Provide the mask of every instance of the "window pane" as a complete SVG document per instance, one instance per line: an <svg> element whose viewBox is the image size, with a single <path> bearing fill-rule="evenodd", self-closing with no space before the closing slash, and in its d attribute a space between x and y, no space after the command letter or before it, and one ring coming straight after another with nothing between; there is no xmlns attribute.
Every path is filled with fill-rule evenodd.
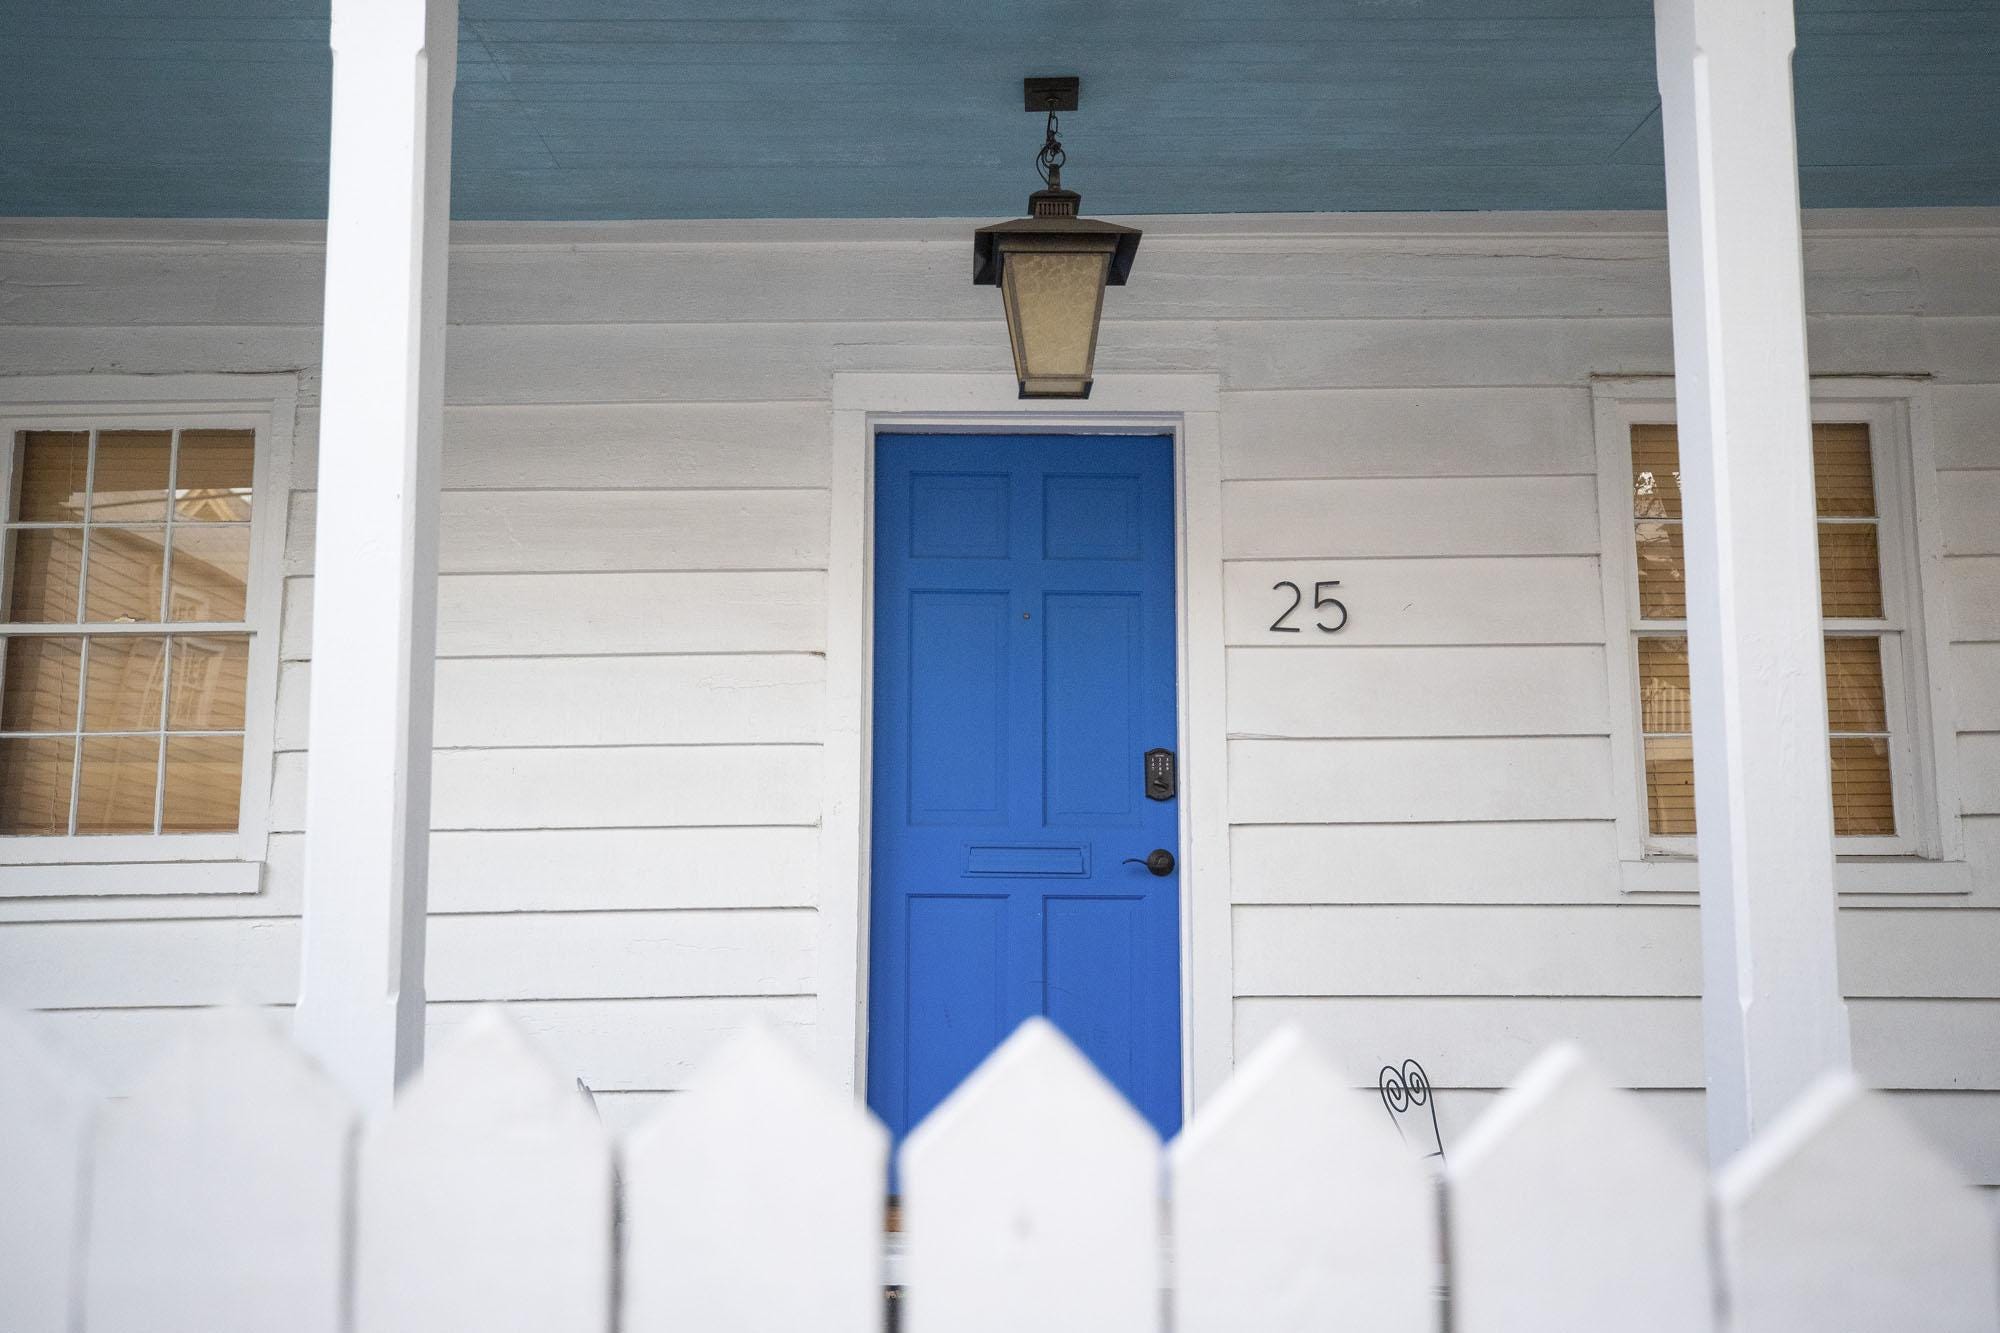
<svg viewBox="0 0 2000 1333"><path fill-rule="evenodd" d="M89 565L85 619L94 622L156 623L160 618L162 584L165 560L165 528L161 525L132 528L92 527L89 534Z"/></svg>
<svg viewBox="0 0 2000 1333"><path fill-rule="evenodd" d="M0 653L4 653L4 702L0 702L0 730L15 732L67 732L75 730L82 641L78 638L22 638L0 640Z"/></svg>
<svg viewBox="0 0 2000 1333"><path fill-rule="evenodd" d="M200 621L242 621L245 616L250 527L190 525L177 527L173 539L172 595L170 601L170 619L177 622Z"/></svg>
<svg viewBox="0 0 2000 1333"><path fill-rule="evenodd" d="M78 834L121 834L153 832L160 739L159 735L133 737L93 737L82 740L77 815Z"/></svg>
<svg viewBox="0 0 2000 1333"><path fill-rule="evenodd" d="M89 437L88 432L29 431L20 435L18 520L27 521L80 521L83 515L87 476Z"/></svg>
<svg viewBox="0 0 2000 1333"><path fill-rule="evenodd" d="M182 433L175 483L175 517L180 522L247 521L251 516L254 434L249 431L201 430Z"/></svg>
<svg viewBox="0 0 2000 1333"><path fill-rule="evenodd" d="M72 783L75 741L69 738L0 740L0 835L62 835L67 833Z"/></svg>
<svg viewBox="0 0 2000 1333"><path fill-rule="evenodd" d="M1637 425L1632 428L1632 449L1634 500L1634 516L1638 518L1678 518L1682 516L1676 428L1671 425Z"/></svg>
<svg viewBox="0 0 2000 1333"><path fill-rule="evenodd" d="M162 832L233 832L237 827L242 774L242 737L170 737L166 743L167 772Z"/></svg>
<svg viewBox="0 0 2000 1333"><path fill-rule="evenodd" d="M1896 830L1888 741L1883 738L1836 737L1831 740L1832 776L1835 833L1840 836L1892 836Z"/></svg>
<svg viewBox="0 0 2000 1333"><path fill-rule="evenodd" d="M1644 743L1649 828L1652 834L1664 836L1692 835L1695 831L1692 744L1690 737L1647 737Z"/></svg>
<svg viewBox="0 0 2000 1333"><path fill-rule="evenodd" d="M156 636L91 636L85 681L84 730L92 732L117 731L155 731L159 730L165 640Z"/></svg>
<svg viewBox="0 0 2000 1333"><path fill-rule="evenodd" d="M164 519L172 439L171 431L101 431L98 438L91 522L126 522Z"/></svg>
<svg viewBox="0 0 2000 1333"><path fill-rule="evenodd" d="M42 530L18 530L12 533L11 587L9 619L18 623L74 623L77 619L83 543L82 529L50 529Z"/></svg>
<svg viewBox="0 0 2000 1333"><path fill-rule="evenodd" d="M1888 730L1879 640L1875 638L1831 637L1826 640L1826 666L1829 726L1831 732L1884 732Z"/></svg>
<svg viewBox="0 0 2000 1333"><path fill-rule="evenodd" d="M1818 423L1813 427L1814 465L1817 511L1823 517L1871 517L1876 513L1869 428L1865 423Z"/></svg>
<svg viewBox="0 0 2000 1333"><path fill-rule="evenodd" d="M1642 732L1690 734L1692 728L1689 701L1689 673L1686 638L1682 637L1646 637L1638 639Z"/></svg>
<svg viewBox="0 0 2000 1333"><path fill-rule="evenodd" d="M1686 614L1684 561L1681 524L1677 522L1642 521L1636 524L1639 614L1643 619L1683 619Z"/></svg>
<svg viewBox="0 0 2000 1333"><path fill-rule="evenodd" d="M174 730L241 730L244 725L249 643L247 636L183 636L174 638L170 667L169 729Z"/></svg>
<svg viewBox="0 0 2000 1333"><path fill-rule="evenodd" d="M1819 524L1819 558L1823 615L1830 618L1879 618L1884 614L1876 529L1874 524L1823 524Z"/></svg>

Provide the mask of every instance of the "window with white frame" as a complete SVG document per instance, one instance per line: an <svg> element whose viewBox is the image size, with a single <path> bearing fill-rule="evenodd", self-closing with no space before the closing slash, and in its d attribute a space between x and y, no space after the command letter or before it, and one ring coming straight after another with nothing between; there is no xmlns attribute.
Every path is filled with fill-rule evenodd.
<svg viewBox="0 0 2000 1333"><path fill-rule="evenodd" d="M1907 443L1896 414L1879 402L1833 400L1815 402L1812 440L1836 849L1848 855L1933 853L1936 843L1922 675L1922 616L1918 607L1917 554ZM1678 438L1669 396L1620 404L1615 439L1604 439L1605 496L1618 495L1617 516L1606 520L1607 543L1616 535L1621 549L1607 552L1607 578L1619 579L1627 621L1627 667L1637 810L1632 813L1646 852L1692 854L1696 832Z"/></svg>
<svg viewBox="0 0 2000 1333"><path fill-rule="evenodd" d="M275 604L280 590L270 537L281 524L268 475L269 413L100 403L0 413L6 447L0 458L7 500L0 586L0 862L229 858L245 854L244 834L261 832L270 767L269 702L276 690Z"/></svg>

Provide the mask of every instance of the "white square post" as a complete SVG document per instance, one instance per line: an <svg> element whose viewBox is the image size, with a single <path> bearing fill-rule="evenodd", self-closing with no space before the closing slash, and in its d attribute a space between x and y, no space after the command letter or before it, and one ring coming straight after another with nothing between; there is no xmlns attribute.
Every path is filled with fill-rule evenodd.
<svg viewBox="0 0 2000 1333"><path fill-rule="evenodd" d="M421 1064L424 1029L424 966L435 640L436 555L452 106L456 59L457 0L332 0L333 85L307 795L302 990L296 1021L298 1037L357 1102L373 1112L387 1109L396 1084Z"/></svg>
<svg viewBox="0 0 2000 1333"><path fill-rule="evenodd" d="M1713 1159L1728 1158L1821 1073L1849 1062L1848 1030L1836 972L1833 835L1791 69L1794 34L1791 0L1656 0L1657 56L1665 146L1696 780L1708 1138Z"/></svg>

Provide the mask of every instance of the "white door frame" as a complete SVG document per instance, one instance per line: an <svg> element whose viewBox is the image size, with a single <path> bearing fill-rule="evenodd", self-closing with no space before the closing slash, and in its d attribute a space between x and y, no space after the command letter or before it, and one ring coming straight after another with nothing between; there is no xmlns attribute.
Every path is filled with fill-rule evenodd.
<svg viewBox="0 0 2000 1333"><path fill-rule="evenodd" d="M1233 1060L1232 967L1224 677L1221 482L1218 376L1195 374L1099 375L1090 399L1076 402L1022 402L1012 375L836 373L833 391L821 891L818 907L818 1046L825 1069L851 1091L865 1087L871 754L874 438L879 431L1168 434L1174 439L1176 512L1177 708L1181 762L1180 846L1182 1100L1184 1117L1228 1076Z"/></svg>

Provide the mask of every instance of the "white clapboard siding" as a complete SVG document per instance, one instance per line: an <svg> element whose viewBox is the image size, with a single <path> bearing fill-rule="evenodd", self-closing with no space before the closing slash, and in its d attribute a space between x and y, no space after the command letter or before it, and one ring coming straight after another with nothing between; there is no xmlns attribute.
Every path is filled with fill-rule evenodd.
<svg viewBox="0 0 2000 1333"><path fill-rule="evenodd" d="M910 1134L899 1154L906 1239L904 1321L910 1333L1156 1333L1162 1280L1159 1228L1160 1152L1156 1134L1052 1024L1030 1018Z"/></svg>
<svg viewBox="0 0 2000 1333"><path fill-rule="evenodd" d="M1436 476L1584 475L1594 470L1589 393L1579 385L1556 388L1393 388L1315 389L1286 392L1231 392L1225 395L1222 428L1224 476L1232 480Z"/></svg>
<svg viewBox="0 0 2000 1333"><path fill-rule="evenodd" d="M1959 761L1966 775L1961 790L1961 808L1965 814L2000 814L2000 732L1964 733L1959 738Z"/></svg>
<svg viewBox="0 0 2000 1333"><path fill-rule="evenodd" d="M0 931L0 1005L19 1008L80 1008L98 1006L288 1003L297 996L298 920L239 918L208 920L118 920L11 924Z"/></svg>
<svg viewBox="0 0 2000 1333"><path fill-rule="evenodd" d="M814 998L808 995L698 995L681 997L509 1001L506 1013L560 1069L573 1071L594 1093L675 1090L687 1087L697 1070L722 1046L750 1030L771 1031L796 1045L808 1046L813 1038ZM478 1017L484 1002L432 1002L427 1009L427 1037L435 1047L451 1041Z"/></svg>
<svg viewBox="0 0 2000 1333"><path fill-rule="evenodd" d="M1230 818L1240 823L1550 820L1605 819L1612 815L1609 742L1599 737L1455 738L1327 740L1235 740L1230 743Z"/></svg>
<svg viewBox="0 0 2000 1333"><path fill-rule="evenodd" d="M1939 469L2000 469L2000 383L1983 383L1934 386L1931 394L1937 463Z"/></svg>
<svg viewBox="0 0 2000 1333"><path fill-rule="evenodd" d="M820 772L817 746L606 746L565 749L446 750L437 753L433 767L432 827L439 830L724 825L806 825L817 821ZM293 751L277 756L270 825L283 833L303 830L305 754Z"/></svg>
<svg viewBox="0 0 2000 1333"><path fill-rule="evenodd" d="M1600 542L1596 513L1596 478L1582 476L1308 479L1227 482L1223 488L1224 555L1229 559L1397 556L1595 554Z"/></svg>
<svg viewBox="0 0 2000 1333"><path fill-rule="evenodd" d="M1698 914L1693 905L1628 904L1615 906L1240 906L1233 910L1238 995L1527 995L1690 996L1699 995ZM1991 963L2000 953L2000 910L1851 909L1839 913L1841 983L1848 997L1994 998L2000 991L2000 972Z"/></svg>
<svg viewBox="0 0 2000 1333"><path fill-rule="evenodd" d="M1233 1333L1237 1330L1301 1333L1339 1327L1414 1333L1437 1328L1438 1210L1432 1180L1370 1096L1355 1092L1295 1029L1276 1033L1254 1053L1175 1141L1170 1153L1175 1333Z"/></svg>
<svg viewBox="0 0 2000 1333"><path fill-rule="evenodd" d="M90 1333L259 1333L278 1328L307 1333L341 1333L346 1276L351 1140L357 1117L336 1087L259 1012L214 1011L192 1026L126 1097L104 1108L95 1132L84 1304Z"/></svg>
<svg viewBox="0 0 2000 1333"><path fill-rule="evenodd" d="M829 528L826 492L822 490L617 490L449 491L441 495L439 567L442 573L564 573L626 570L777 570L825 568ZM291 574L311 573L316 522L316 495L301 491L292 496L285 569Z"/></svg>
<svg viewBox="0 0 2000 1333"><path fill-rule="evenodd" d="M811 905L818 895L818 830L802 827L492 830L435 833L431 841L429 903L432 913L683 908L794 907Z"/></svg>
<svg viewBox="0 0 2000 1333"><path fill-rule="evenodd" d="M25 1018L0 1009L0 1146L0 1276L0 1307L15 1333L70 1333L70 1313L79 1284L86 1181L86 1151L97 1096L63 1058L43 1046Z"/></svg>
<svg viewBox="0 0 2000 1333"><path fill-rule="evenodd" d="M1395 736L1512 736L1605 735L1608 731L1605 654L1598 646L1495 646L1362 649L1328 645L1314 651L1237 648L1227 654L1228 726L1233 737L1345 738Z"/></svg>
<svg viewBox="0 0 2000 1333"><path fill-rule="evenodd" d="M1956 724L1961 731L2000 731L2000 642L1988 643L1963 643L1952 645L1940 667L1950 672ZM1994 522L2000 523L2000 510L1996 510Z"/></svg>
<svg viewBox="0 0 2000 1333"><path fill-rule="evenodd" d="M1719 1252L1732 1333L1811 1333L1834 1328L1892 1328L1910 1333L1984 1333L2000 1324L2000 1276L1993 1216L1982 1200L1876 1095L1865 1092L1848 1076L1835 1074L1807 1092L1762 1136L1731 1162L1718 1179Z"/></svg>
<svg viewBox="0 0 2000 1333"><path fill-rule="evenodd" d="M1665 318L1612 318L1586 321L1515 318L1469 321L1401 318L1360 321L1322 320L1264 320L1223 325L1221 337L1225 386L1236 389L1457 385L1467 387L1581 385L1593 372L1671 364L1671 330Z"/></svg>
<svg viewBox="0 0 2000 1333"><path fill-rule="evenodd" d="M1713 1305L1707 1251L1707 1183L1702 1168L1646 1116L1633 1095L1608 1083L1574 1046L1560 1046L1543 1053L1449 1156L1447 1169L1453 1328L1459 1333L1594 1333L1611 1327L1638 1333L1678 1333L1707 1326Z"/></svg>
<svg viewBox="0 0 2000 1333"><path fill-rule="evenodd" d="M354 1333L454 1333L608 1333L613 1284L613 1169L610 1143L573 1077L550 1066L496 1010L435 1053L386 1118L370 1127L361 1144L356 1229Z"/></svg>
<svg viewBox="0 0 2000 1333"><path fill-rule="evenodd" d="M692 1329L811 1329L818 1333L873 1333L882 1326L882 1213L889 1139L884 1127L849 1097L825 1085L811 1066L778 1036L752 1027L717 1054L687 1095L675 1098L627 1143L622 1176L623 1310L620 1327L626 1333L672 1333Z"/></svg>
<svg viewBox="0 0 2000 1333"><path fill-rule="evenodd" d="M1946 601L1954 639L1963 642L2000 642L2000 556L1947 557L1942 563Z"/></svg>
<svg viewBox="0 0 2000 1333"><path fill-rule="evenodd" d="M1356 645L1491 644L1602 644L1602 587L1596 559L1584 557L1347 560L1233 561L1224 565L1224 632L1228 645L1296 648ZM1312 607L1314 582L1339 578L1338 598L1348 609L1347 623L1332 634L1319 632ZM1304 603L1286 622L1301 627L1297 635L1271 629L1292 604L1292 594L1273 586L1289 580L1304 589ZM1336 612L1319 617L1337 624Z"/></svg>
<svg viewBox="0 0 2000 1333"><path fill-rule="evenodd" d="M1616 828L1609 820L1519 823L1321 824L1241 825L1231 831L1232 890L1238 903L1535 903L1618 902Z"/></svg>
<svg viewBox="0 0 2000 1333"><path fill-rule="evenodd" d="M2000 1186L2000 1099L1984 1091L1967 1091L1926 1089L1887 1091L1883 1092L1903 1121L1950 1163L1956 1173L1969 1182L1990 1188Z"/></svg>
<svg viewBox="0 0 2000 1333"><path fill-rule="evenodd" d="M812 994L815 919L811 910L708 911L467 914L434 918L430 927L427 993L434 1000L545 999Z"/></svg>
<svg viewBox="0 0 2000 1333"><path fill-rule="evenodd" d="M438 662L433 742L440 748L479 748L748 743L818 743L824 706L824 658L803 654L702 654L690 656L455 658ZM276 744L283 750L306 749L310 666L288 662L280 678Z"/></svg>
<svg viewBox="0 0 2000 1333"><path fill-rule="evenodd" d="M1941 525L1945 553L1951 555L2000 555L2000 527L1994 520L2000 513L2000 468L1983 470L1941 471L1938 478Z"/></svg>

